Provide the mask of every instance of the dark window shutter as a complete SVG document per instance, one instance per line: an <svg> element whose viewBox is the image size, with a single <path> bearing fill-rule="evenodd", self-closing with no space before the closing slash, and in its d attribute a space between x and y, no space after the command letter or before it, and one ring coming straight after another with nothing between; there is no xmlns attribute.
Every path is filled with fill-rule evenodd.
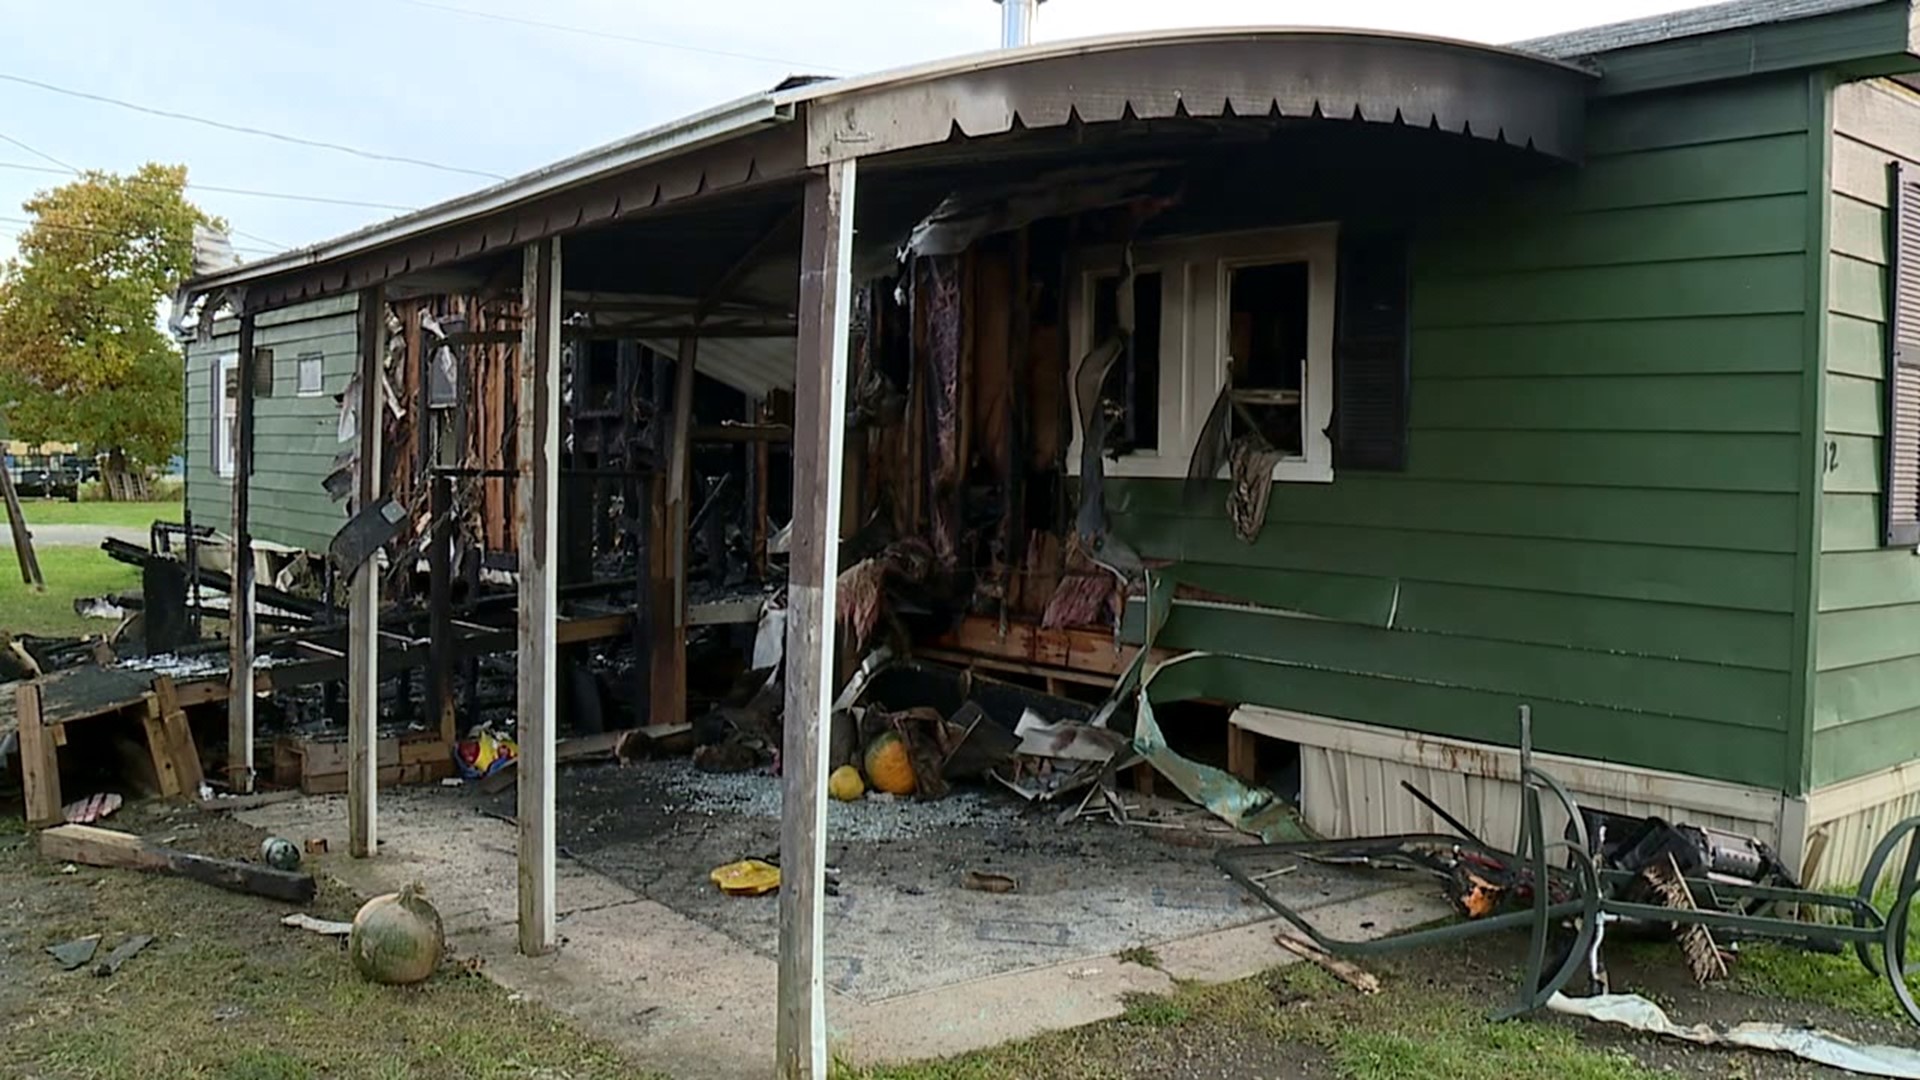
<svg viewBox="0 0 1920 1080"><path fill-rule="evenodd" d="M1337 320L1334 353L1335 403L1333 421L1334 464L1336 469L1403 471L1406 467L1409 394L1409 300L1410 284L1408 246L1404 233L1360 233L1343 235L1338 258Z"/></svg>
<svg viewBox="0 0 1920 1080"><path fill-rule="evenodd" d="M1893 194L1890 217L1889 315L1885 455L1884 543L1888 546L1913 547L1920 544L1920 167L1898 162L1892 170Z"/></svg>

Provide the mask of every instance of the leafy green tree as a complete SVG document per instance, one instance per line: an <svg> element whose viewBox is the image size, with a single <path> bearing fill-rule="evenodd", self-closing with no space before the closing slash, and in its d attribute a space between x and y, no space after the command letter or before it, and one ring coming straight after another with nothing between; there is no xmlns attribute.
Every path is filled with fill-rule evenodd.
<svg viewBox="0 0 1920 1080"><path fill-rule="evenodd" d="M192 269L194 225L221 226L185 199L186 167L148 163L129 176L90 171L73 182L39 194L23 205L33 221L20 236L18 256L0 267L0 409L13 439L74 442L107 454L110 471L164 462L182 443L183 362L179 348L159 324L160 306Z"/></svg>

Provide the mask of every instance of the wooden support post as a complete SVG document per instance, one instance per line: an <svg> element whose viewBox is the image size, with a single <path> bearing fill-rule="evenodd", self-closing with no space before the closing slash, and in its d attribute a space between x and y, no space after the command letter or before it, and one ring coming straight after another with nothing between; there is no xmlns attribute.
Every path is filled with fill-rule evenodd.
<svg viewBox="0 0 1920 1080"><path fill-rule="evenodd" d="M1229 721L1227 726L1228 748L1228 772L1248 784L1255 784L1258 780L1258 735Z"/></svg>
<svg viewBox="0 0 1920 1080"><path fill-rule="evenodd" d="M771 473L771 449L769 440L759 439L751 444L751 471L754 478L753 495L749 501L750 511L753 515L751 527L751 556L754 573L758 580L765 581L769 573L768 554L769 526L768 520ZM767 424L767 411L764 401L756 401L751 405L752 419L756 424Z"/></svg>
<svg viewBox="0 0 1920 1080"><path fill-rule="evenodd" d="M180 776L174 762L157 697L149 696L139 710L139 719L143 728L151 762L161 795L168 798L177 798L185 794Z"/></svg>
<svg viewBox="0 0 1920 1080"><path fill-rule="evenodd" d="M561 253L558 239L537 241L525 248L522 285L522 343L520 356L514 517L517 531L518 577L518 848L519 948L524 955L548 954L557 944L555 901L555 743L556 663L558 486L561 356Z"/></svg>
<svg viewBox="0 0 1920 1080"><path fill-rule="evenodd" d="M850 274L856 165L848 160L833 163L808 180L804 196L794 428L794 505L783 748L783 796L776 1050L776 1075L786 1080L824 1080L827 1075L823 911L828 740L823 735L831 706L835 624L851 286Z"/></svg>
<svg viewBox="0 0 1920 1080"><path fill-rule="evenodd" d="M9 471L0 460L0 500L4 501L14 548L24 584L39 592L45 592L44 579L32 545L31 534L24 519L24 514Z"/></svg>
<svg viewBox="0 0 1920 1080"><path fill-rule="evenodd" d="M685 702L684 641L679 639L675 612L678 589L674 577L673 515L668 502L668 478L657 474L648 482L648 541L649 585L646 598L648 639L646 644L649 672L649 704L646 726L667 726L684 722Z"/></svg>
<svg viewBox="0 0 1920 1080"><path fill-rule="evenodd" d="M36 827L55 824L61 820L61 791L55 734L43 725L40 688L35 680L23 680L16 685L16 716L27 825Z"/></svg>
<svg viewBox="0 0 1920 1080"><path fill-rule="evenodd" d="M372 558L353 571L349 583L348 670L348 803L350 855L362 858L376 854L378 843L376 812L378 773L380 575L377 560ZM382 495L382 441L385 404L383 364L387 328L384 292L378 286L361 291L359 299L358 344L359 401L355 404L358 430L356 505L360 509L375 504Z"/></svg>
<svg viewBox="0 0 1920 1080"><path fill-rule="evenodd" d="M456 705L453 684L454 654L454 631L452 623L451 563L454 532L452 517L452 481L445 476L432 476L430 483L430 519L433 523L429 544L429 659L428 681L429 721L439 727L442 740L450 746L457 741Z"/></svg>
<svg viewBox="0 0 1920 1080"><path fill-rule="evenodd" d="M204 777L201 763L188 719L179 702L175 685L171 676L159 675L153 682L153 689L167 746L185 795L197 800Z"/></svg>
<svg viewBox="0 0 1920 1080"><path fill-rule="evenodd" d="M255 656L256 568L250 528L250 479L254 461L255 317L250 311L241 315L238 331L237 394L230 510L232 550L229 632L228 783L235 793L252 791L255 696L253 677Z"/></svg>
<svg viewBox="0 0 1920 1080"><path fill-rule="evenodd" d="M667 601L664 617L656 616L653 667L655 709L650 712L648 726L679 724L686 721L686 640L688 632L686 580L690 494L692 411L698 344L696 336L682 337L676 362L670 454L667 469L663 520L656 521L656 529L663 530L670 590L656 589L654 593Z"/></svg>

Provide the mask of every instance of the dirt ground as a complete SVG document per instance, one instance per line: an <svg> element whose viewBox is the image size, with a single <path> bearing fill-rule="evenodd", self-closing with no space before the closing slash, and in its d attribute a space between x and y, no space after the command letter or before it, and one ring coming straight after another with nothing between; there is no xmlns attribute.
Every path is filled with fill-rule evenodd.
<svg viewBox="0 0 1920 1080"><path fill-rule="evenodd" d="M352 973L338 943L278 925L289 907L188 882L121 871L63 867L40 860L17 818L0 818L0 1077L267 1080L310 1077L629 1077L635 1073L618 1055L535 1004L514 999L455 959L424 987L400 991L368 985ZM871 1069L836 1068L842 1080L1147 1080L1384 1080L1712 1078L1814 1078L1840 1075L1790 1058L1698 1048L1554 1016L1493 1024L1485 1016L1512 997L1521 940L1514 936L1367 961L1385 990L1365 998L1306 964L1221 986L1182 985L1170 995L1138 998L1121 1018L946 1061ZM1751 972L1704 991L1691 984L1670 945L1621 943L1608 950L1615 989L1646 994L1682 1023L1755 1019L1814 1024L1861 1041L1914 1045L1920 1037L1890 1012L1891 994L1832 959L1753 953ZM245 858L256 852L261 834L216 814L140 803L109 823L199 851ZM43 948L87 933L156 935L156 942L111 979L59 971ZM313 914L347 919L360 899L324 882ZM1152 965L1150 952L1125 959Z"/></svg>

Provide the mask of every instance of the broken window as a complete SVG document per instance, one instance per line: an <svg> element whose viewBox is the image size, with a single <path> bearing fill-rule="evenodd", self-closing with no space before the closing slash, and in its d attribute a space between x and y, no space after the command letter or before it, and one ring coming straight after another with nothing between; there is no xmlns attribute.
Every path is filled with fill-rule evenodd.
<svg viewBox="0 0 1920 1080"><path fill-rule="evenodd" d="M1310 294L1309 266L1305 261L1237 266L1228 268L1228 360L1230 395L1229 433L1232 437L1257 436L1269 447L1290 458L1303 456L1303 410L1308 369Z"/></svg>
<svg viewBox="0 0 1920 1080"><path fill-rule="evenodd" d="M1338 227L1318 224L1135 244L1136 277L1133 349L1117 358L1103 385L1113 476L1184 478L1194 466L1210 471L1214 459L1225 465L1227 446L1236 441L1272 461L1273 480L1327 482L1333 478L1332 438L1338 245ZM1117 319L1115 294L1123 252L1110 248L1082 251L1071 348L1077 362L1097 349ZM1077 425L1069 468L1076 464L1083 432Z"/></svg>
<svg viewBox="0 0 1920 1080"><path fill-rule="evenodd" d="M1135 451L1159 449L1161 353L1160 344L1163 321L1163 277L1158 271L1136 273L1133 285L1134 327L1124 349L1114 361L1103 384L1102 403L1109 425L1108 454L1116 458ZM1091 341L1096 348L1119 329L1119 274L1094 279Z"/></svg>

